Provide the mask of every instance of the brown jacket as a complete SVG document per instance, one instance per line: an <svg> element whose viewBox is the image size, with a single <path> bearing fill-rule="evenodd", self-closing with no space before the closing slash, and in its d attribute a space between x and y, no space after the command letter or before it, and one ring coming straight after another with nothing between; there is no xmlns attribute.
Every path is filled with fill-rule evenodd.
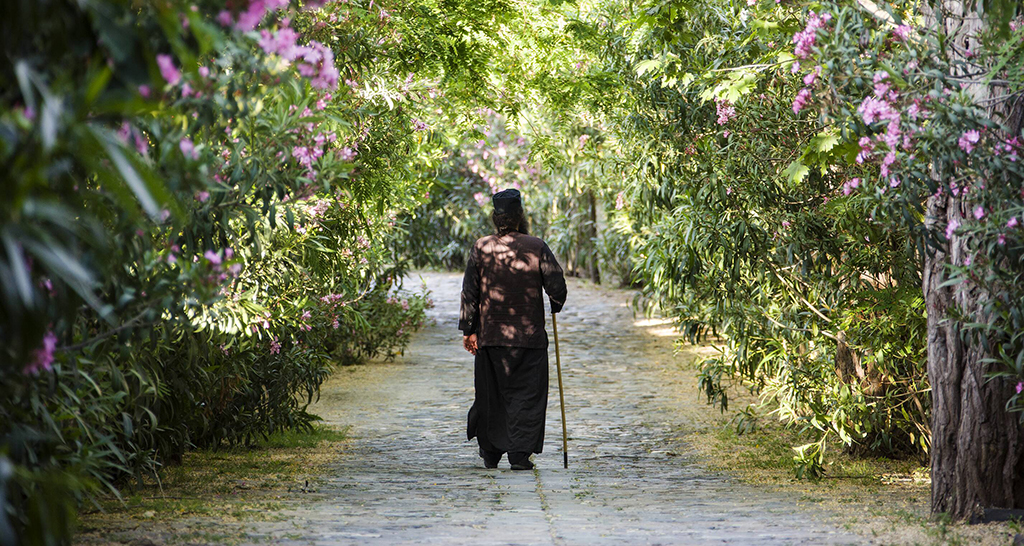
<svg viewBox="0 0 1024 546"><path fill-rule="evenodd" d="M536 237L513 232L502 236L492 235L478 239L470 252L464 277L459 328L466 335L477 333L477 346L504 346L534 348L546 348L548 343L546 332L542 290L546 292L550 300L552 312L558 313L564 304L567 292L562 270L553 254L544 241Z"/></svg>

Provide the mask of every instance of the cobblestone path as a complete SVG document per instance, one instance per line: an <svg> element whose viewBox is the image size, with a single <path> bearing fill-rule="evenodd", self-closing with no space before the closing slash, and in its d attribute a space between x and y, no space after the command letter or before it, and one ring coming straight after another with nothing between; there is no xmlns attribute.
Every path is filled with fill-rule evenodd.
<svg viewBox="0 0 1024 546"><path fill-rule="evenodd" d="M670 338L660 338L635 325L625 293L570 284L569 302L559 321L570 440L570 466L563 471L557 385L553 373L544 453L536 456L538 468L532 472L512 472L504 459L498 470L484 470L474 442L465 441L465 415L472 401L472 356L462 350L460 333L455 329L461 276L449 274L423 274L437 305L430 313L435 322L420 332L399 362L350 368L326 385L316 411L332 424L351 427L352 441L312 501L293 508L277 523L258 526L254 541L302 544L845 544L862 542L827 523L826 514L813 512L780 495L762 491L707 472L685 455L685 431L700 424L679 422L711 411L696 401L691 381L685 389L672 381L663 364L672 358Z"/></svg>

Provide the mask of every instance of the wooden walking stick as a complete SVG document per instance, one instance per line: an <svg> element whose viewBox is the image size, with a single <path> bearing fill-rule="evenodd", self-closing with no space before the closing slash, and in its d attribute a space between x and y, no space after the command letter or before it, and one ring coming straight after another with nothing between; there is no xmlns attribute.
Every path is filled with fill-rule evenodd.
<svg viewBox="0 0 1024 546"><path fill-rule="evenodd" d="M557 329L556 314L552 312L552 323L555 343L556 359L556 366L560 400L561 418L563 437L563 466L566 470L568 467L567 436L564 395L561 370L560 361L559 345Z"/></svg>

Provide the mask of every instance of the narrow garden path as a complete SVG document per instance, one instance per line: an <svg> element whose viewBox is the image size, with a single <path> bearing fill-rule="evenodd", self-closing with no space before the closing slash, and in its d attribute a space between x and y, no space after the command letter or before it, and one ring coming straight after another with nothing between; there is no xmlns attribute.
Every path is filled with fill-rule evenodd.
<svg viewBox="0 0 1024 546"><path fill-rule="evenodd" d="M562 470L557 384L553 373L544 453L536 457L538 468L532 472L511 472L505 459L498 470L484 470L473 443L465 441L465 416L472 399L472 357L462 350L460 334L455 328L461 275L432 273L421 275L436 301L428 323L398 362L341 369L326 386L315 410L334 426L350 426L351 440L313 498L252 529L253 541L302 544L835 544L860 543L862 539L829 525L826 513L800 507L796 499L742 485L725 476L709 473L687 455L685 437L711 410L696 399L692 377L684 377L673 362L688 355L672 356L671 337L660 337L637 323L627 305L627 293L572 283L566 311L559 315L570 440L570 468Z"/></svg>

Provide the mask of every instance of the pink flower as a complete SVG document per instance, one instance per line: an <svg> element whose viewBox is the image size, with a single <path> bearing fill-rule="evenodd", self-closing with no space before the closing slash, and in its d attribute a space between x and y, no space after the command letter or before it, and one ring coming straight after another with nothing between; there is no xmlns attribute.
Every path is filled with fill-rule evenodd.
<svg viewBox="0 0 1024 546"><path fill-rule="evenodd" d="M198 159L199 155L197 150L196 150L193 142L187 137L183 137L179 143L179 147L185 157L193 159L193 160Z"/></svg>
<svg viewBox="0 0 1024 546"><path fill-rule="evenodd" d="M478 203L478 205L482 207L486 205L488 200L486 196L482 192L478 192L473 195L474 200Z"/></svg>
<svg viewBox="0 0 1024 546"><path fill-rule="evenodd" d="M1018 223L1019 223L1017 217L1011 217L1008 221L1006 225L1007 228L1012 229L1016 227L1017 227Z"/></svg>
<svg viewBox="0 0 1024 546"><path fill-rule="evenodd" d="M910 34L912 30L910 26L905 24L903 24L895 27L892 31L894 38L899 41L906 41Z"/></svg>
<svg viewBox="0 0 1024 546"><path fill-rule="evenodd" d="M983 207L984 206L979 205L973 209L973 214L976 220L981 220L985 215L985 211Z"/></svg>
<svg viewBox="0 0 1024 546"><path fill-rule="evenodd" d="M814 85L816 81L818 76L820 76L822 68L819 64L815 69L804 76L803 81L804 85L809 87Z"/></svg>
<svg viewBox="0 0 1024 546"><path fill-rule="evenodd" d="M781 225L786 228L789 228L791 225L792 224L788 221L783 221Z"/></svg>
<svg viewBox="0 0 1024 546"><path fill-rule="evenodd" d="M980 132L977 130L970 130L963 133L963 135L959 138L958 143L959 147L966 153L970 153L973 151L974 147L980 140Z"/></svg>
<svg viewBox="0 0 1024 546"><path fill-rule="evenodd" d="M162 54L157 54L156 59L161 75L169 85L176 85L181 79L181 74L175 66L172 58L170 55Z"/></svg>
<svg viewBox="0 0 1024 546"><path fill-rule="evenodd" d="M794 114L797 114L805 107L811 96L811 90L808 88L802 88L798 93L793 102L792 107Z"/></svg>
<svg viewBox="0 0 1024 546"><path fill-rule="evenodd" d="M235 29L244 32L250 31L254 29L264 17L268 11L275 11L287 6L289 0L250 0L248 8L239 14Z"/></svg>
<svg viewBox="0 0 1024 546"><path fill-rule="evenodd" d="M624 193L620 191L617 193L615 206L616 210L621 210L625 207L626 203L625 202Z"/></svg>
<svg viewBox="0 0 1024 546"><path fill-rule="evenodd" d="M1019 394L1023 392L1024 392L1024 382L1018 382L1017 386L1016 387L1016 392Z"/></svg>
<svg viewBox="0 0 1024 546"><path fill-rule="evenodd" d="M960 225L959 221L955 220L950 220L947 226L945 233L947 239L952 239L952 237L959 226Z"/></svg>
<svg viewBox="0 0 1024 546"><path fill-rule="evenodd" d="M855 189L859 186L861 182L860 178L854 178L844 183L843 187L843 191L844 195L849 195Z"/></svg>
<svg viewBox="0 0 1024 546"><path fill-rule="evenodd" d="M856 158L856 162L862 164L868 159L870 159L874 144L870 137L864 136L859 139L859 144L861 149Z"/></svg>
<svg viewBox="0 0 1024 546"><path fill-rule="evenodd" d="M721 99L716 99L716 108L718 117L717 122L719 125L723 125L736 116L736 111L729 101Z"/></svg>
<svg viewBox="0 0 1024 546"><path fill-rule="evenodd" d="M211 264L215 265L219 265L223 262L221 256L217 253L211 250L207 250L204 254L204 256Z"/></svg>
<svg viewBox="0 0 1024 546"><path fill-rule="evenodd" d="M207 78L209 75L209 70L210 69L205 66L199 66L198 70L199 75L203 78Z"/></svg>
<svg viewBox="0 0 1024 546"><path fill-rule="evenodd" d="M896 156L895 153L890 151L883 159L882 163L880 167L880 173L883 178L889 176L890 170L890 166L894 164L896 160Z"/></svg>
<svg viewBox="0 0 1024 546"><path fill-rule="evenodd" d="M804 30L797 32L793 38L793 42L796 46L794 50L795 56L801 59L805 59L809 57L815 44L816 34L819 29L824 28L825 24L831 19L831 15L826 13L820 16L814 12L809 12L807 23Z"/></svg>
<svg viewBox="0 0 1024 546"><path fill-rule="evenodd" d="M1006 235L1004 234L999 234L998 238L997 239L997 243L1000 245L1005 245L1006 241Z"/></svg>
<svg viewBox="0 0 1024 546"><path fill-rule="evenodd" d="M141 96L146 99L150 98L151 94L151 88L147 85L143 84L138 87L138 91Z"/></svg>
<svg viewBox="0 0 1024 546"><path fill-rule="evenodd" d="M281 346L279 342L279 338L275 335L270 342L270 354L280 354Z"/></svg>
<svg viewBox="0 0 1024 546"><path fill-rule="evenodd" d="M225 27L230 26L233 22L233 17L231 13L227 10L223 10L218 13L215 19L219 24Z"/></svg>
<svg viewBox="0 0 1024 546"><path fill-rule="evenodd" d="M41 347L32 352L32 362L25 366L22 371L23 375L36 375L42 370L51 371L54 358L54 353L56 349L57 338L53 332L47 332L44 336Z"/></svg>
<svg viewBox="0 0 1024 546"><path fill-rule="evenodd" d="M209 199L210 195L208 191L201 191L196 194L195 199L201 203L205 202Z"/></svg>
<svg viewBox="0 0 1024 546"><path fill-rule="evenodd" d="M290 61L301 55L305 48L295 46L299 35L292 29L287 27L279 30L275 35L266 30L261 30L261 37L258 43L265 53L270 54L276 54Z"/></svg>
<svg viewBox="0 0 1024 546"><path fill-rule="evenodd" d="M339 158L344 161L350 161L354 159L357 154L355 150L350 147L343 147L338 153Z"/></svg>
<svg viewBox="0 0 1024 546"><path fill-rule="evenodd" d="M899 114L886 101L871 97L866 97L858 108L858 112L867 125L879 120L891 120L899 118Z"/></svg>

